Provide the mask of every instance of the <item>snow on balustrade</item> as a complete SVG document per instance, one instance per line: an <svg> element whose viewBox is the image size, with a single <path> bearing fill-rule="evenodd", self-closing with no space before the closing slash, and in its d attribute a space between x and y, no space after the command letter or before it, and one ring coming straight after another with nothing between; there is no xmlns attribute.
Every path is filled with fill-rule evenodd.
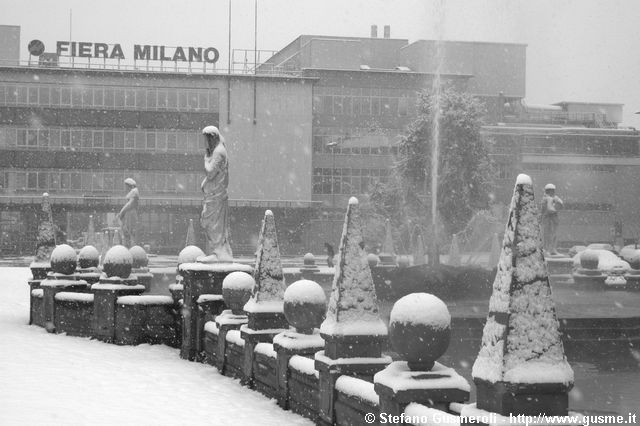
<svg viewBox="0 0 640 426"><path fill-rule="evenodd" d="M358 378L343 375L337 379L335 386L336 390L345 394L357 397L374 405L379 405L379 397L374 388L374 384Z"/></svg>

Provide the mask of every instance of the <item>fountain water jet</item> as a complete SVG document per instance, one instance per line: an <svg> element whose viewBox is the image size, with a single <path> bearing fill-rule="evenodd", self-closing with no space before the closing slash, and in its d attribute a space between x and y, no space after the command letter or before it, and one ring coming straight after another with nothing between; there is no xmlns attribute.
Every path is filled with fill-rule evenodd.
<svg viewBox="0 0 640 426"><path fill-rule="evenodd" d="M438 235L438 212L437 208L438 186L439 156L440 128L441 108L442 86L441 76L444 57L443 34L443 26L445 15L445 7L444 0L437 0L435 4L436 11L435 15L436 19L435 23L436 39L435 63L436 67L432 83L432 131L431 154L431 213L432 241L430 245L429 262L430 266L439 264Z"/></svg>

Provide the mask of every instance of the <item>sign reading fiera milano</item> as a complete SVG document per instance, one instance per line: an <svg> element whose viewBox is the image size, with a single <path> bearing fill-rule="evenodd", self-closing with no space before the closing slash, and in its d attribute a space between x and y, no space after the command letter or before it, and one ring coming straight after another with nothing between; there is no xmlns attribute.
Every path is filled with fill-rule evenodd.
<svg viewBox="0 0 640 426"><path fill-rule="evenodd" d="M219 58L219 54L218 50L212 47L205 48L199 47L170 47L162 45L143 45L133 44L133 60L140 60L162 61L185 62L197 62L216 63ZM64 41L57 41L56 46L56 54L59 56L82 57L87 58L126 59L122 48L120 44L113 44L86 42Z"/></svg>

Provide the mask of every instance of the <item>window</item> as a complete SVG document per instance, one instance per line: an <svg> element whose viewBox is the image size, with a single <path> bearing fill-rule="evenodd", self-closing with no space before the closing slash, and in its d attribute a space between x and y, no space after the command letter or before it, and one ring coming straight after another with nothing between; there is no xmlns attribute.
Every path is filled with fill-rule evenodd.
<svg viewBox="0 0 640 426"><path fill-rule="evenodd" d="M27 104L27 88L24 86L16 86L17 99L17 103L20 104Z"/></svg>
<svg viewBox="0 0 640 426"><path fill-rule="evenodd" d="M49 146L49 130L44 129L46 130L39 130L38 133L38 146L45 148Z"/></svg>
<svg viewBox="0 0 640 426"><path fill-rule="evenodd" d="M149 89L147 92L147 107L150 109L156 109L157 107L157 97L156 90L154 89Z"/></svg>
<svg viewBox="0 0 640 426"><path fill-rule="evenodd" d="M146 149L155 150L156 146L156 137L155 132L147 132Z"/></svg>
<svg viewBox="0 0 640 426"><path fill-rule="evenodd" d="M40 102L39 100L40 105L45 106L49 106L50 102L50 88L46 86L39 88L39 94Z"/></svg>
<svg viewBox="0 0 640 426"><path fill-rule="evenodd" d="M82 105L82 89L77 87L73 87L72 89L71 87L71 103L73 107L81 107Z"/></svg>
<svg viewBox="0 0 640 426"><path fill-rule="evenodd" d="M115 92L113 88L105 88L104 91L104 106L108 108L113 108L115 104Z"/></svg>
<svg viewBox="0 0 640 426"><path fill-rule="evenodd" d="M28 103L31 105L37 105L38 103L38 87L36 86L32 86L28 87Z"/></svg>
<svg viewBox="0 0 640 426"><path fill-rule="evenodd" d="M94 88L93 90L93 94L94 106L100 107L104 106L104 93L103 88L99 87L101 88Z"/></svg>
<svg viewBox="0 0 640 426"><path fill-rule="evenodd" d="M94 149L103 149L104 147L103 135L103 131L99 130L95 131L93 131L93 145Z"/></svg>
<svg viewBox="0 0 640 426"><path fill-rule="evenodd" d="M167 91L165 90L158 90L157 93L157 107L160 109L166 109L167 105Z"/></svg>
<svg viewBox="0 0 640 426"><path fill-rule="evenodd" d="M135 90L130 89L126 89L128 90L125 90L125 106L128 108L134 108L136 104L135 99Z"/></svg>
<svg viewBox="0 0 640 426"><path fill-rule="evenodd" d="M60 90L60 102L62 106L70 106L71 104L71 89L66 87L62 87Z"/></svg>
<svg viewBox="0 0 640 426"><path fill-rule="evenodd" d="M55 86L50 88L50 105L55 106L59 106L60 104L60 93L61 89L58 87L56 87Z"/></svg>
<svg viewBox="0 0 640 426"><path fill-rule="evenodd" d="M144 150L146 147L146 132L142 131L136 131L135 134L135 145L136 149L140 150Z"/></svg>
<svg viewBox="0 0 640 426"><path fill-rule="evenodd" d="M114 100L115 98L115 105L114 103L115 108L121 108L125 106L125 91L122 89L115 89Z"/></svg>
<svg viewBox="0 0 640 426"><path fill-rule="evenodd" d="M177 93L175 89L172 89L168 91L167 98L167 105L168 109L176 109L177 107Z"/></svg>
<svg viewBox="0 0 640 426"><path fill-rule="evenodd" d="M85 107L92 107L93 105L93 90L90 88L86 88L86 87L82 89L82 105Z"/></svg>
<svg viewBox="0 0 640 426"><path fill-rule="evenodd" d="M26 145L32 147L37 146L37 131L35 130L27 130L27 135L26 133L27 138Z"/></svg>
<svg viewBox="0 0 640 426"><path fill-rule="evenodd" d="M128 132L124 132L124 149L131 150L135 149L135 133L130 131L126 131Z"/></svg>

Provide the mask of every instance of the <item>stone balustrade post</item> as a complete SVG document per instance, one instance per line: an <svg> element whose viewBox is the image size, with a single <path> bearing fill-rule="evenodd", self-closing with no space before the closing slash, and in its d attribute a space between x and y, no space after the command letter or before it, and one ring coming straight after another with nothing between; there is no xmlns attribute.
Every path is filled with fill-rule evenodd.
<svg viewBox="0 0 640 426"><path fill-rule="evenodd" d="M390 358L382 355L382 343L387 339L387 329L379 315L375 289L366 254L364 250L358 204L358 200L353 196L349 201L339 248L339 255L326 317L320 328L320 333L325 342L324 350L315 353L315 367L319 372L319 393L320 394L318 424L333 425L335 421L336 380L343 374L365 379L370 379L391 362Z"/></svg>

